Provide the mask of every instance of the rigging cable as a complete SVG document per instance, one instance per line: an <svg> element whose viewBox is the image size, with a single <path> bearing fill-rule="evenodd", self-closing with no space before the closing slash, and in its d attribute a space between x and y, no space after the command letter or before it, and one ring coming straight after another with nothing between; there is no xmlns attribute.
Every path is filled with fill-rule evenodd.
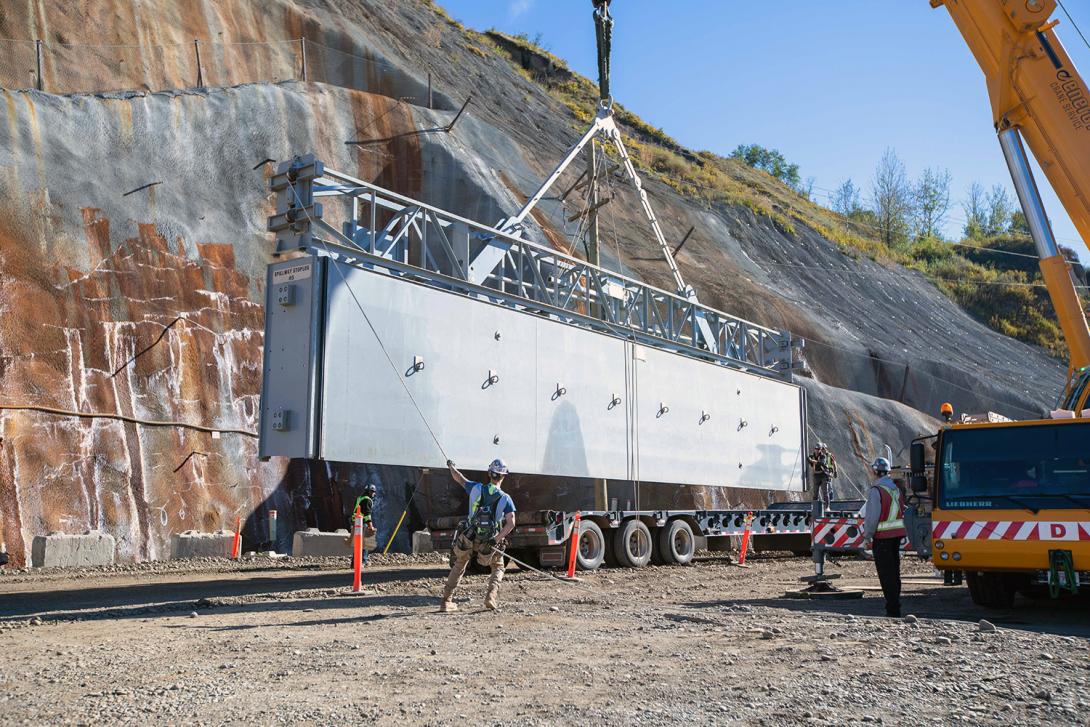
<svg viewBox="0 0 1090 727"><path fill-rule="evenodd" d="M1067 17L1087 48L1090 49L1090 43L1082 32L1078 25L1068 11L1061 0L1056 0L1059 6Z"/></svg>

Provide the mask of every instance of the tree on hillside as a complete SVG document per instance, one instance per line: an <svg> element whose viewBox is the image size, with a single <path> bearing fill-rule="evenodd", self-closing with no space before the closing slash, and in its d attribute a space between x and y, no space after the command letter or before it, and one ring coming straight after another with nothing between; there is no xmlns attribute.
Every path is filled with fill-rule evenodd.
<svg viewBox="0 0 1090 727"><path fill-rule="evenodd" d="M1017 209L1011 213L1009 230L1012 234L1030 236L1030 231L1028 221L1021 209Z"/></svg>
<svg viewBox="0 0 1090 727"><path fill-rule="evenodd" d="M916 238L941 238L941 232L950 204L950 187L951 175L948 170L927 168L913 187L914 215L914 229Z"/></svg>
<svg viewBox="0 0 1090 727"><path fill-rule="evenodd" d="M804 198L807 200L812 200L813 191L816 180L814 176L810 176L796 187L796 191Z"/></svg>
<svg viewBox="0 0 1090 727"><path fill-rule="evenodd" d="M779 150L768 149L757 144L739 145L730 156L741 160L751 167L762 170L782 181L794 190L800 191L801 181L798 165L789 163Z"/></svg>
<svg viewBox="0 0 1090 727"><path fill-rule="evenodd" d="M859 211L862 207L859 189L854 185L853 181L849 178L839 185L830 198L831 207L833 211L845 217L851 217Z"/></svg>
<svg viewBox="0 0 1090 727"><path fill-rule="evenodd" d="M1010 196L1002 185L995 184L987 197L987 223L985 229L986 235L993 236L1007 232L1010 228L1012 214L1015 209Z"/></svg>
<svg viewBox="0 0 1090 727"><path fill-rule="evenodd" d="M965 236L971 239L979 240L1009 232L1016 221L1013 216L1017 210L1004 186L999 184L994 185L987 193L979 183L973 182L968 189L963 208L966 217ZM1024 223L1024 216L1020 222Z"/></svg>
<svg viewBox="0 0 1090 727"><path fill-rule="evenodd" d="M882 242L889 246L901 245L907 241L909 229L909 222L913 208L912 190L904 166L892 148L887 148L877 167L872 184L872 206L877 222L878 231Z"/></svg>
<svg viewBox="0 0 1090 727"><path fill-rule="evenodd" d="M964 230L964 237L975 240L979 240L985 237L984 230L987 224L986 195L982 186L977 182L973 182L967 190L963 208L966 219Z"/></svg>

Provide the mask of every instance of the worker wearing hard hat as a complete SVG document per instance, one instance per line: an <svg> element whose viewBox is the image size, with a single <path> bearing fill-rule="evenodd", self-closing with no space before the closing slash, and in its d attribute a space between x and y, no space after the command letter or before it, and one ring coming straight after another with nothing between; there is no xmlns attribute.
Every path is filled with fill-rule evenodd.
<svg viewBox="0 0 1090 727"><path fill-rule="evenodd" d="M890 463L885 457L879 457L871 464L876 479L869 491L864 513L864 536L867 547L872 549L878 577L886 602L886 616L899 617L901 613L900 595L901 589L900 564L900 550L902 538L907 534L903 521L904 503L901 491L890 476Z"/></svg>
<svg viewBox="0 0 1090 727"><path fill-rule="evenodd" d="M364 489L364 493L356 499L350 519L350 525L357 513L362 517L364 542L362 552L362 563L366 566L369 560L369 551L376 546L375 537L377 532L373 522L374 499L377 493L377 487L372 483L368 483Z"/></svg>
<svg viewBox="0 0 1090 727"><path fill-rule="evenodd" d="M452 567L446 582L440 608L443 613L458 610L452 599L471 557L475 555L480 565L489 567L491 572L484 604L488 610L497 610L499 586L505 570L503 555L505 539L515 526L515 506L510 496L500 488L509 470L503 460L497 458L488 467L489 482L485 484L469 480L448 460L447 464L453 479L466 489L469 499L469 517L459 529L452 546Z"/></svg>
<svg viewBox="0 0 1090 727"><path fill-rule="evenodd" d="M813 500L822 500L827 511L831 503L831 480L838 477L838 471L835 457L824 442L819 442L814 448L813 452L808 457L808 462L813 470L815 486Z"/></svg>

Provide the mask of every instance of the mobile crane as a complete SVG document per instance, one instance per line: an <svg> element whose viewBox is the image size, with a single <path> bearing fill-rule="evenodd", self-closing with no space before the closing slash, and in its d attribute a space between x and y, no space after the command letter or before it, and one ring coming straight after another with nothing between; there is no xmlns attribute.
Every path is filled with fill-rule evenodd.
<svg viewBox="0 0 1090 727"><path fill-rule="evenodd" d="M1010 422L950 422L952 410L943 405L947 424L936 434L911 442L910 482L916 504L907 514L914 546L950 577L964 574L974 603L988 607L1010 608L1016 594L1047 586L1052 597L1090 587L1090 332L1067 261L1060 253L1036 185L1023 144L1024 139L1085 242L1090 236L1090 92L1054 32L1056 0L929 0L933 8L945 7L985 74L998 139L1039 257L1041 271L1070 354L1068 378L1056 409L1047 418ZM927 441L931 440L935 455L933 477L927 478ZM924 510L931 507L929 528Z"/></svg>

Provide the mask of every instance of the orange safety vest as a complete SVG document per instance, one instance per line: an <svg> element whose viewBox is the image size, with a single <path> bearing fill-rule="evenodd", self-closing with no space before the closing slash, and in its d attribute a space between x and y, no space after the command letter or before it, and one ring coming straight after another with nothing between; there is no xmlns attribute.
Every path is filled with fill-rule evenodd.
<svg viewBox="0 0 1090 727"><path fill-rule="evenodd" d="M881 513L875 534L875 539L902 538L907 536L907 532L904 526L903 517L903 500L900 490L896 487L889 487L882 484L874 483L879 490L881 502Z"/></svg>

